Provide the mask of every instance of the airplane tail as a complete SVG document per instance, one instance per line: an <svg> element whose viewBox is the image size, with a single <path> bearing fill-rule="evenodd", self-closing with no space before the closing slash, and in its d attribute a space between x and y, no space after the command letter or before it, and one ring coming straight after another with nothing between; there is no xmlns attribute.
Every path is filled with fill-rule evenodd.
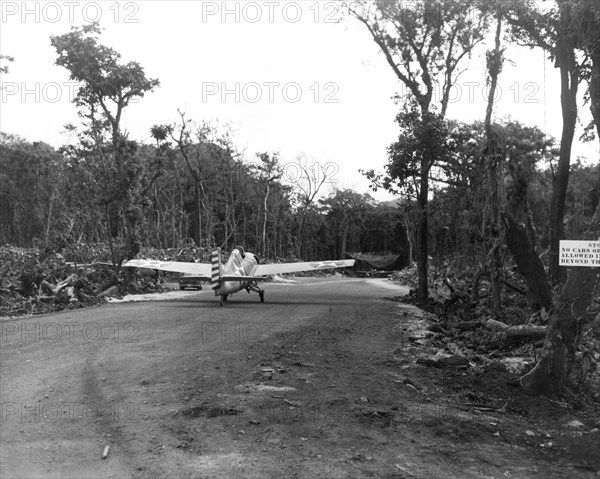
<svg viewBox="0 0 600 479"><path fill-rule="evenodd" d="M221 250L222 249L218 248L211 253L211 284L216 286L220 281L221 276L222 272L222 261Z"/></svg>

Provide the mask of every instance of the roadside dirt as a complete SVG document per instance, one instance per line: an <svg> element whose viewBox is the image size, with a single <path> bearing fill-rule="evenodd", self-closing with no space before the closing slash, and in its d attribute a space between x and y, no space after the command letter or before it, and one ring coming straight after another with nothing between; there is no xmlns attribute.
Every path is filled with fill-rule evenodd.
<svg viewBox="0 0 600 479"><path fill-rule="evenodd" d="M249 454L261 467L248 477L332 477L440 478L525 477L561 478L572 477L600 477L600 419L591 412L572 412L565 403L524 395L516 385L516 378L505 371L445 368L440 369L414 364L424 349L405 342L408 336L401 331L403 322L419 317L420 312L405 305L397 305L388 318L329 317L326 328L312 329L308 327L270 341L251 345L244 352L255 367L240 368L239 358L226 360L216 367L227 372L227 378L198 379L195 385L213 391L212 398L192 404L172 419L171 432L182 441L178 445L212 465L209 477L232 477ZM576 418L584 424L571 429L565 425ZM216 451L231 451L223 456Z"/></svg>
<svg viewBox="0 0 600 479"><path fill-rule="evenodd" d="M525 396L515 384L516 377L501 369L472 367L435 368L416 363L417 359L434 351L414 340L414 333L422 328L423 312L412 306L367 296L352 307L327 306L272 305L266 321L283 320L289 308L306 309L306 320L291 327L254 334L249 322L238 331L234 322L226 334L204 327L202 345L189 361L199 337L185 324L175 322L162 333L159 352L156 336L138 335L140 340L127 350L85 345L65 349L57 356L20 346L32 361L52 362L53 378L45 389L9 380L16 365L3 363L2 477L87 477L334 478L547 478L600 477L600 417L591 410L573 411L561 401ZM81 388L84 395L99 403L126 397L120 408L91 421L63 421L31 427L16 421L4 405L18 402L18 398L42 397L48 389L52 400L65 402L70 389ZM96 307L96 312L105 316L124 314L126 305ZM344 294L357 296L366 285L346 286ZM144 315L149 324L160 321L161 310ZM106 461L99 458L105 444L111 447ZM32 369L31 376L43 384L43 374ZM183 309L186 303L172 303Z"/></svg>

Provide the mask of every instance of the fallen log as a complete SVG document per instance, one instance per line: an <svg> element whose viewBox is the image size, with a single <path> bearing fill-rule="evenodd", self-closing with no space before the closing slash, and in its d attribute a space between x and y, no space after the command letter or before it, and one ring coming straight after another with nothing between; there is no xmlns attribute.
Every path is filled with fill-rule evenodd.
<svg viewBox="0 0 600 479"><path fill-rule="evenodd" d="M439 362L438 360L429 358L418 358L416 361L417 364L422 364L428 366L432 366L437 368L441 368L442 366Z"/></svg>
<svg viewBox="0 0 600 479"><path fill-rule="evenodd" d="M110 287L104 291L98 294L97 296L101 298L104 297L110 297L115 296L118 294L118 290L117 286L112 286Z"/></svg>
<svg viewBox="0 0 600 479"><path fill-rule="evenodd" d="M38 301L53 301L57 298L55 296L51 295L38 295L35 299Z"/></svg>
<svg viewBox="0 0 600 479"><path fill-rule="evenodd" d="M427 327L428 330L435 333L442 333L448 335L449 333L449 331L440 325L436 323L434 323Z"/></svg>
<svg viewBox="0 0 600 479"><path fill-rule="evenodd" d="M519 325L510 327L506 330L507 338L518 339L525 339L529 338L534 339L540 339L545 337L546 333L546 326L538 326L526 324L524 325Z"/></svg>
<svg viewBox="0 0 600 479"><path fill-rule="evenodd" d="M511 289L520 294L527 296L527 294L528 294L526 290L514 285L509 282L505 280L502 280L503 285L504 284Z"/></svg>
<svg viewBox="0 0 600 479"><path fill-rule="evenodd" d="M510 326L503 322L492 319L489 319L483 323L489 329L506 333L506 337L510 339L544 339L546 332L546 326L541 326L529 324Z"/></svg>
<svg viewBox="0 0 600 479"><path fill-rule="evenodd" d="M79 290L78 294L80 297L82 299L89 302L94 302L96 301L96 297L84 293L80 291Z"/></svg>
<svg viewBox="0 0 600 479"><path fill-rule="evenodd" d="M490 329L497 331L501 331L506 332L509 328L510 326L500 321L492 319L488 319L488 320L484 322L485 326Z"/></svg>
<svg viewBox="0 0 600 479"><path fill-rule="evenodd" d="M449 326L461 330L470 330L475 329L481 326L482 322L478 320L475 320L471 321L465 321L458 323L447 323L444 325Z"/></svg>
<svg viewBox="0 0 600 479"><path fill-rule="evenodd" d="M52 291L56 296L63 289L69 286L73 286L76 282L78 280L78 276L75 274L71 274L64 280L58 283L52 290Z"/></svg>
<svg viewBox="0 0 600 479"><path fill-rule="evenodd" d="M444 366L463 367L469 366L469 362L467 358L463 356L451 355L452 356L443 357L439 358L438 362Z"/></svg>

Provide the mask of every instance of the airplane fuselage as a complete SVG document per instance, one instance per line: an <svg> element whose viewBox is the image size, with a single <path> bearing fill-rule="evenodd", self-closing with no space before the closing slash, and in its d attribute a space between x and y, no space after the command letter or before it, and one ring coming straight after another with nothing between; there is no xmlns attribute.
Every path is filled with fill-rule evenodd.
<svg viewBox="0 0 600 479"><path fill-rule="evenodd" d="M226 295L235 293L247 288L249 286L249 282L245 281L224 281L219 287L215 289L215 295Z"/></svg>
<svg viewBox="0 0 600 479"><path fill-rule="evenodd" d="M258 260L254 254L249 252L242 254L238 249L234 249L223 269L224 274L229 275L252 276L252 274L258 264ZM215 295L222 296L232 294L248 288L254 283L250 281L221 281L214 287Z"/></svg>

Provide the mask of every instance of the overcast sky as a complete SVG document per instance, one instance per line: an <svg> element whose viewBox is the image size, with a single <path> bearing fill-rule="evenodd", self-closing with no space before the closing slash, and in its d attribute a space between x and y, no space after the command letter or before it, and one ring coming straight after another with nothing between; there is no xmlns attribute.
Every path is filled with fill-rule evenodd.
<svg viewBox="0 0 600 479"><path fill-rule="evenodd" d="M162 86L126 109L122 125L134 140L151 141L149 130L153 124L170 123L178 119L177 108L196 121L216 119L233 124L237 146L245 149L248 160L257 152L278 151L291 176L295 170L294 163L300 154L326 168L336 181L335 186L352 188L367 193L368 182L358 172L358 168L381 170L386 162L386 148L398 134L394 119L399 107L390 98L402 88L365 28L345 15L339 3L322 1L223 2L201 1L71 2L1 2L0 53L15 57L8 74L1 77L0 130L34 141L43 141L58 147L68 141L62 126L69 122L79 124L66 69L54 65L56 55L48 37L68 32L70 28L98 19L103 30L101 42L120 52L124 61L136 60L144 67L148 77L158 78ZM549 134L560 139L561 125L558 70L545 60L543 51L514 47L506 52L510 61L502 71L494 116L536 125ZM447 116L464 121L482 120L485 112L485 46L481 47L466 65L470 69L459 78ZM598 144L575 145L574 155L586 155L589 161L598 161ZM587 105L580 110L583 124L591 119ZM374 196L382 201L391 197L379 191Z"/></svg>

